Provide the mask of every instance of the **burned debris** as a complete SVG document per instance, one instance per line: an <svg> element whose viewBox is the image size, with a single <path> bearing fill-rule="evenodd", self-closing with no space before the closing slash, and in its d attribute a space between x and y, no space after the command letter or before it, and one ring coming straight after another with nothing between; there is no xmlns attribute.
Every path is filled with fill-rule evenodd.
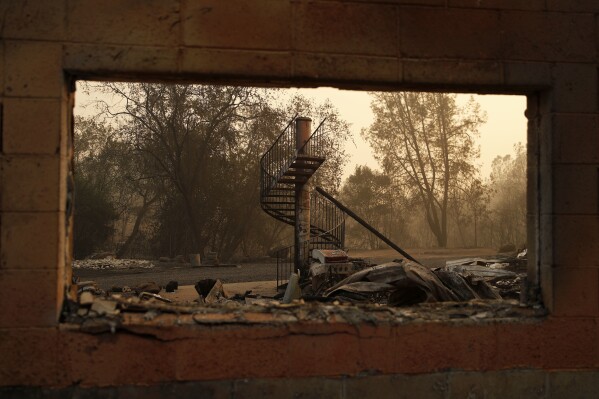
<svg viewBox="0 0 599 399"><path fill-rule="evenodd" d="M78 302L70 303L65 310L65 320L83 323L95 331L100 329L101 319L105 319L112 332L124 313L144 313L144 320L154 320L160 313L191 314L195 321L195 315L247 307L260 307L262 311L276 313L284 309L304 307L310 312L319 307L339 306L343 308L366 309L387 308L392 314L410 314L409 307L432 308L438 304L447 308L490 307L498 301L511 300L500 306L504 315L511 314L506 309L517 306L526 269L526 250L512 256L500 255L488 258L471 258L447 261L443 268L424 265L320 187L313 188L306 183L325 160L323 123L311 134L311 119L297 118L291 121L261 160L261 204L264 211L278 220L294 226L294 244L276 251L277 269L276 294L268 295L253 294L251 289L233 293L228 291L226 282L218 278L202 278L194 285L180 286L177 281L171 281L163 287L151 281L132 287L115 287L109 292L102 291L92 282L77 284ZM345 250L345 220L348 216L401 255L401 259L376 264L361 258L350 257ZM217 267L236 266L221 263L217 252L206 252L201 260L199 254L179 255L174 260L195 267ZM472 313L465 312L465 317L483 317ZM160 262L168 262L171 258L161 258Z"/></svg>

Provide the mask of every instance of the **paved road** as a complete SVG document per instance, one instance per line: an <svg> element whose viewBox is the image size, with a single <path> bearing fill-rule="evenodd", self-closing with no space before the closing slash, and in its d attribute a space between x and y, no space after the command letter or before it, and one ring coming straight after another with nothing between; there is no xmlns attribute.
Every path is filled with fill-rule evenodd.
<svg viewBox="0 0 599 399"><path fill-rule="evenodd" d="M93 280L97 282L100 288L107 290L113 286L134 286L144 282L153 281L160 285L165 285L171 280L175 280L181 285L195 284L198 280L206 278L217 278L227 283L254 281L264 281L276 279L276 263L257 264L247 263L241 264L237 267L217 267L193 268L189 265L157 263L155 267L150 269L141 268L114 270L108 269L101 270L95 269L74 269L73 274L82 280Z"/></svg>
<svg viewBox="0 0 599 399"><path fill-rule="evenodd" d="M74 269L72 273L83 281L88 280L96 281L101 289L107 290L114 286L128 286L132 287L145 282L153 281L160 285L164 286L171 280L175 280L181 285L195 284L198 280L208 278L217 278L226 283L232 283L256 281L267 281L276 279L276 263L246 263L240 264L236 267L216 267L196 268L176 263L164 263L156 262L154 268L110 269ZM425 265L431 267L437 267L445 264L445 259L436 258L432 259L423 258L419 260ZM370 258L371 262L380 263L390 261L394 258L382 258Z"/></svg>

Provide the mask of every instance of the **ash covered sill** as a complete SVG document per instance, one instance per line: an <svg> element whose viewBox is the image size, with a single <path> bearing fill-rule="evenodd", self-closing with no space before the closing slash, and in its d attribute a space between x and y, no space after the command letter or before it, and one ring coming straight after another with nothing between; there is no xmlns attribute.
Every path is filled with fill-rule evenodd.
<svg viewBox="0 0 599 399"><path fill-rule="evenodd" d="M547 310L539 306L523 306L513 300L487 300L482 301L425 303L410 307L393 307L377 305L336 305L317 303L297 303L262 306L250 305L232 308L225 305L194 307L177 306L156 303L150 304L142 311L123 311L116 315L97 317L85 317L69 316L64 319L61 328L65 330L73 330L95 334L110 332L115 333L120 330L135 332L170 330L177 328L189 329L234 326L241 327L280 326L284 327L299 324L314 324L325 325L329 324L366 325L402 325L414 323L441 323L451 325L478 325L492 323L516 323L539 322L546 318Z"/></svg>

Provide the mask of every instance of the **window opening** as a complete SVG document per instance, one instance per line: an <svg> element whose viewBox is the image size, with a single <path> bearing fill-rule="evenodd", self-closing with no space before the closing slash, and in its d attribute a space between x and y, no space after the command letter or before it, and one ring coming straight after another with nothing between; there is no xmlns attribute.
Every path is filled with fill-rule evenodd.
<svg viewBox="0 0 599 399"><path fill-rule="evenodd" d="M79 315L110 314L144 302L194 306L221 303L253 304L288 303L295 300L348 304L364 303L406 307L424 302L518 299L526 272L526 97L416 92L366 92L331 89L273 89L233 86L97 82L78 82L75 116L75 218L73 276L78 283Z"/></svg>

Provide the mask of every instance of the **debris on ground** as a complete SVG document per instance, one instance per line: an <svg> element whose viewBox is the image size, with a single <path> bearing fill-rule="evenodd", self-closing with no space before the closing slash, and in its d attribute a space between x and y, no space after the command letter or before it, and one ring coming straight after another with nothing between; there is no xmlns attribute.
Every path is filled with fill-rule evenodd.
<svg viewBox="0 0 599 399"><path fill-rule="evenodd" d="M167 292L175 292L175 290L177 290L179 285L177 281L170 280L166 285L165 288L166 293Z"/></svg>
<svg viewBox="0 0 599 399"><path fill-rule="evenodd" d="M142 293L142 292L146 292L154 294L159 294L162 289L158 284L153 281L152 281L140 284L135 287L134 288L135 293L138 295Z"/></svg>
<svg viewBox="0 0 599 399"><path fill-rule="evenodd" d="M172 300L163 297L157 294L148 292L142 292L139 294L139 298L142 300L152 298L156 299L160 301L168 303L172 303Z"/></svg>
<svg viewBox="0 0 599 399"><path fill-rule="evenodd" d="M71 266L75 269L122 269L145 268L153 268L154 264L148 260L132 259L123 259L106 258L102 259L92 259L74 260Z"/></svg>
<svg viewBox="0 0 599 399"><path fill-rule="evenodd" d="M227 300L227 296L224 291L222 281L218 279L204 279L197 282L195 286L194 286L199 296L197 301L201 303L205 303L209 304L222 302Z"/></svg>
<svg viewBox="0 0 599 399"><path fill-rule="evenodd" d="M447 261L444 270L453 271L470 280L478 280L483 281L493 288L500 298L507 299L520 299L521 291L521 286L527 275L527 248L515 252L513 256L504 254L486 258L470 258Z"/></svg>

